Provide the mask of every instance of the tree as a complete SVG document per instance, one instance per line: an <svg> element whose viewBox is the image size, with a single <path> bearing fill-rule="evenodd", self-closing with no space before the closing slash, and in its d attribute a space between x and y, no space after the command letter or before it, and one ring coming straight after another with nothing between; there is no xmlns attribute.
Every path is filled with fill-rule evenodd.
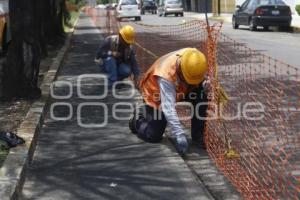
<svg viewBox="0 0 300 200"><path fill-rule="evenodd" d="M111 2L108 0L97 0L97 2L96 0L97 4L107 4ZM112 0L112 2L113 2L113 1Z"/></svg>
<svg viewBox="0 0 300 200"><path fill-rule="evenodd" d="M41 92L38 86L38 78L40 62L43 56L47 56L47 44L57 44L62 42L65 35L63 25L63 20L66 15L66 8L64 0L10 0L9 5L9 14L11 26L11 37L12 39L8 51L3 73L3 95L2 99L8 100L16 97L19 98L24 98L35 99L41 97Z"/></svg>

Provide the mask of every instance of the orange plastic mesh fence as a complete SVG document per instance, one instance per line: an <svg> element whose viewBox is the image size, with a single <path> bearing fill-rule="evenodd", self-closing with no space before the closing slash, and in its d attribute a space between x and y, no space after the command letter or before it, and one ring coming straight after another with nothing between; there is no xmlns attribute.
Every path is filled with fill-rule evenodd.
<svg viewBox="0 0 300 200"><path fill-rule="evenodd" d="M186 47L195 47L205 53L209 61L209 75L212 79L214 97L209 107L208 115L211 120L207 120L206 127L205 140L208 152L218 167L237 189L245 199L300 199L300 70L257 52L219 32L222 24L216 24L208 29L204 21L195 20L183 24L163 26L149 25L129 21L125 23L135 27L137 34L136 39L137 59L143 71L147 70L158 57L175 50ZM91 16L97 26L103 30L106 35L117 33L120 24L116 19L113 11L109 11L93 9L88 9L87 13ZM218 97L220 84L230 99L222 101Z"/></svg>

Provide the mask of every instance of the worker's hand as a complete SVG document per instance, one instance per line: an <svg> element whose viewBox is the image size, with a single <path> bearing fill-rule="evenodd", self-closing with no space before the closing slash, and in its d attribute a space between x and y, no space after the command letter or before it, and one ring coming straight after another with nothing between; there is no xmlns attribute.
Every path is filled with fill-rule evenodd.
<svg viewBox="0 0 300 200"><path fill-rule="evenodd" d="M139 79L135 77L134 78L134 85L137 90L139 90Z"/></svg>
<svg viewBox="0 0 300 200"><path fill-rule="evenodd" d="M103 64L103 60L100 58L98 59L96 59L94 60L96 64L102 65Z"/></svg>
<svg viewBox="0 0 300 200"><path fill-rule="evenodd" d="M180 155L182 155L182 156L186 154L188 150L188 143L185 135L184 134L177 136L175 139L175 147Z"/></svg>
<svg viewBox="0 0 300 200"><path fill-rule="evenodd" d="M112 54L112 56L116 58L120 56L120 53L116 51L113 51Z"/></svg>
<svg viewBox="0 0 300 200"><path fill-rule="evenodd" d="M210 87L212 87L210 78L208 77L206 77L202 84L203 88L205 93L208 94L211 90L212 88Z"/></svg>

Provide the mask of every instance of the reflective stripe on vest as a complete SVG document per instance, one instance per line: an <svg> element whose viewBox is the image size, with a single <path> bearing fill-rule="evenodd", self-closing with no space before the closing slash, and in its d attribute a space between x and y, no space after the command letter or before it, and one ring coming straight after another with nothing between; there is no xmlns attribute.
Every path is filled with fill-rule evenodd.
<svg viewBox="0 0 300 200"><path fill-rule="evenodd" d="M117 51L122 54L122 58L118 58L120 59L124 59L122 60L126 62L129 60L133 50L133 46L131 45L130 45L126 48L124 48L122 52L119 52L119 46L120 40L118 35L112 35L114 36L110 36L110 51Z"/></svg>
<svg viewBox="0 0 300 200"><path fill-rule="evenodd" d="M141 87L141 91L143 96L144 101L150 106L154 108L159 109L161 103L160 96L160 91L159 86L157 81L157 77L161 77L173 83L176 87L176 93L177 97L176 100L179 101L183 98L184 94L188 93L188 88L178 80L177 70L177 66L176 62L178 58L182 55L182 52L186 49L182 49L177 51L172 52L163 56L156 61L145 74L142 78L140 83Z"/></svg>

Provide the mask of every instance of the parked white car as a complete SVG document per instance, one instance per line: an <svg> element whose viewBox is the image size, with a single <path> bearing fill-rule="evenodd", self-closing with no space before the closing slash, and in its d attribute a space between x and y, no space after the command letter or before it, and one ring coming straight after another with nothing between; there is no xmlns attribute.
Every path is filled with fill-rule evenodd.
<svg viewBox="0 0 300 200"><path fill-rule="evenodd" d="M183 16L184 14L182 0L161 0L159 1L158 14L160 16L164 16L166 17L168 15L173 14L177 17L178 16Z"/></svg>
<svg viewBox="0 0 300 200"><path fill-rule="evenodd" d="M94 7L100 9L105 9L107 7L103 4L99 4Z"/></svg>
<svg viewBox="0 0 300 200"><path fill-rule="evenodd" d="M117 17L120 21L123 18L133 18L137 21L140 21L141 19L141 5L139 1L140 0L120 0L118 4L116 9Z"/></svg>

